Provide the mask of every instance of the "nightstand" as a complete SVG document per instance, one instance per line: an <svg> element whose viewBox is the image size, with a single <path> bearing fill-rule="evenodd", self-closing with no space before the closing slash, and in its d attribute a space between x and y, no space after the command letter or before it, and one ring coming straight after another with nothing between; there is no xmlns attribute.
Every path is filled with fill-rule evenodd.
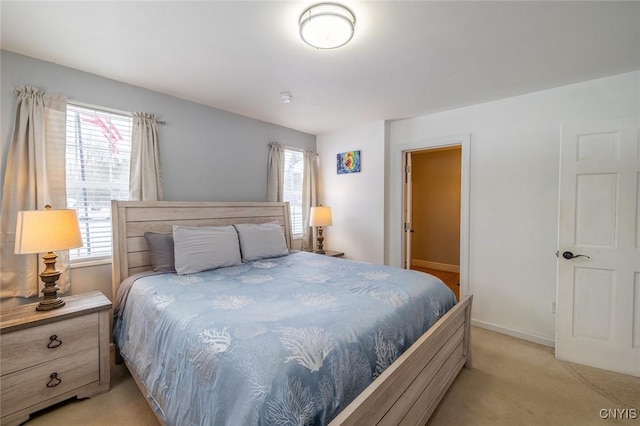
<svg viewBox="0 0 640 426"><path fill-rule="evenodd" d="M111 303L101 292L97 291L63 298L67 304L61 308L49 311L35 311L36 303L5 310L0 315L0 381L2 416L0 423L4 425L16 425L26 421L31 413L72 397L86 398L109 389L110 381L110 313Z"/></svg>
<svg viewBox="0 0 640 426"><path fill-rule="evenodd" d="M344 252L340 252L329 250L324 250L324 251L323 255L333 257L342 257L344 256ZM319 252L318 254L320 254Z"/></svg>

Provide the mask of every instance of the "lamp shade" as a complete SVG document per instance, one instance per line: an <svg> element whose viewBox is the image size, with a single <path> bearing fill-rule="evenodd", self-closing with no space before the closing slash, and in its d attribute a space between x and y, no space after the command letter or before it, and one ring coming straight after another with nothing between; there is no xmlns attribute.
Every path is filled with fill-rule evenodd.
<svg viewBox="0 0 640 426"><path fill-rule="evenodd" d="M355 20L355 16L353 12L344 6L334 3L321 3L310 7L304 11L299 20L300 34L302 40L311 46L320 49L332 49L342 46L351 40L354 34Z"/></svg>
<svg viewBox="0 0 640 426"><path fill-rule="evenodd" d="M17 218L15 249L15 254L42 253L81 247L83 244L76 212L72 209L48 210L26 211L19 211Z"/></svg>
<svg viewBox="0 0 640 426"><path fill-rule="evenodd" d="M319 206L317 207L312 207L310 217L310 226L328 226L332 225L332 219L331 208L326 206Z"/></svg>

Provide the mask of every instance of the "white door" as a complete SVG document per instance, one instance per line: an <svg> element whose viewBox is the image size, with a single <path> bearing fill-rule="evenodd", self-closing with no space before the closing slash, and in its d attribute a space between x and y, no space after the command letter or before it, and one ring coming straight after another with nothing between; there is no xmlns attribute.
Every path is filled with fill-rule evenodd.
<svg viewBox="0 0 640 426"><path fill-rule="evenodd" d="M406 269L411 269L412 228L412 178L411 176L412 156L411 152L406 152L404 158L405 197L404 216L405 247L404 248L404 263L403 267Z"/></svg>
<svg viewBox="0 0 640 426"><path fill-rule="evenodd" d="M637 118L563 129L561 143L560 186L560 213L558 252L558 288L556 334L556 356L560 359L622 373L640 376L640 135Z"/></svg>

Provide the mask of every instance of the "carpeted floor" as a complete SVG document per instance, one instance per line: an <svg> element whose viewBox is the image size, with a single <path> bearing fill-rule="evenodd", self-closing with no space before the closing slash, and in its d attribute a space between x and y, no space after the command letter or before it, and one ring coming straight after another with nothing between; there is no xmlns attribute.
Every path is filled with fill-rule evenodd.
<svg viewBox="0 0 640 426"><path fill-rule="evenodd" d="M640 426L640 379L559 361L554 358L553 349L482 329L472 328L473 368L462 370L429 422L428 426L541 425L571 426L623 424ZM34 415L27 425L65 426L70 425L96 426L109 425L135 426L158 425L154 417L129 374L121 364L112 368L111 390L92 399L68 401ZM617 416L633 417L632 413L636 413L636 419L601 418L601 410L609 410L605 414L617 412Z"/></svg>
<svg viewBox="0 0 640 426"><path fill-rule="evenodd" d="M430 420L429 426L470 425L476 426L495 425L547 425L570 426L622 424L640 425L640 378L628 376L569 363L555 359L554 349L478 328L472 328L473 369L463 369ZM634 408L638 418L632 419L601 419L600 410ZM626 417L633 417L630 411Z"/></svg>

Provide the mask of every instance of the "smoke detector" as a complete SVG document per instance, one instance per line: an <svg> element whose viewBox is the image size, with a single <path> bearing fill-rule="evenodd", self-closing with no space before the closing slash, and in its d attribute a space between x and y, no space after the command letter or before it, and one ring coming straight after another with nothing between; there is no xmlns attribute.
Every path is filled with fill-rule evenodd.
<svg viewBox="0 0 640 426"><path fill-rule="evenodd" d="M283 92L281 93L280 94L280 98L283 103L287 104L292 102L292 97L291 93L287 92Z"/></svg>

